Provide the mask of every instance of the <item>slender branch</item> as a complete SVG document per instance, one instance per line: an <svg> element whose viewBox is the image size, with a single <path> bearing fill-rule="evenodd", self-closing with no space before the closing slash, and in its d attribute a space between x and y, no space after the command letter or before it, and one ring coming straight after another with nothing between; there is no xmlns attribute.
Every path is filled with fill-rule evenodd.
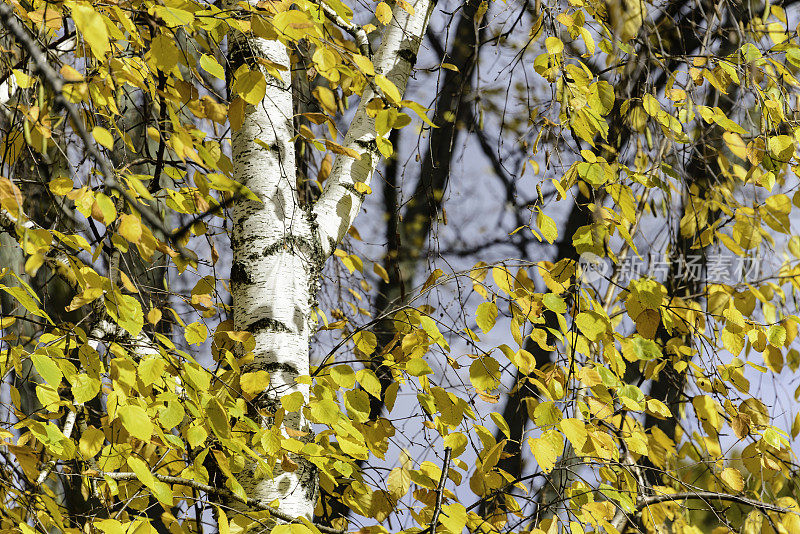
<svg viewBox="0 0 800 534"><path fill-rule="evenodd" d="M66 417L62 431L62 432L67 439L71 437L75 425L77 414L77 410L75 411L69 411ZM37 477L35 484L37 487L42 485L49 475L57 462L55 458L48 461Z"/></svg>
<svg viewBox="0 0 800 534"><path fill-rule="evenodd" d="M698 492L686 492L671 494L662 494L654 495L642 498L637 505L637 511L648 506L662 503L683 500L701 500L710 505L709 501L715 500L738 503L765 511L771 511L779 513L787 514L791 513L799 515L798 511L738 495L708 491L702 491Z"/></svg>
<svg viewBox="0 0 800 534"><path fill-rule="evenodd" d="M636 512L640 512L644 508L653 505L669 502L688 500L700 500L710 506L710 501L715 500L735 503L740 504L758 509L764 512L770 511L785 514L793 514L800 515L798 511L778 506L754 499L752 499L739 495L708 491L700 491L696 492L684 492L672 494L659 494L640 498L636 505ZM616 515L612 521L612 525L620 532L624 529L630 519L630 514L622 513Z"/></svg>
<svg viewBox="0 0 800 534"><path fill-rule="evenodd" d="M330 255L335 247L344 237L360 210L364 197L363 188L357 188L356 184L369 185L381 155L378 149L375 121L368 113L367 108L377 93L370 86L363 91L359 105L342 144L359 155L357 159L347 155L337 155L324 190L313 208L313 215L316 219L319 243L325 256ZM431 0L415 0L411 5L410 13L399 3L394 7L392 20L386 28L373 62L376 74L384 76L396 89L401 99L415 64L421 41L435 3Z"/></svg>
<svg viewBox="0 0 800 534"><path fill-rule="evenodd" d="M343 18L334 10L322 0L313 0L318 5L319 5L325 15L337 26L353 37L362 55L371 58L372 54L370 44L365 30L360 26L348 21Z"/></svg>
<svg viewBox="0 0 800 534"><path fill-rule="evenodd" d="M438 521L442 505L444 488L449 469L450 457L452 450L450 447L445 447L444 454L443 465L440 479L436 491L437 493L437 497L433 514L430 526L430 534L435 534Z"/></svg>
<svg viewBox="0 0 800 534"><path fill-rule="evenodd" d="M211 486L192 480L180 477L151 473L155 479L168 484L181 485L196 489L207 493L226 497L237 501L256 509L266 511L276 518L289 523L300 523L304 522L300 518L294 517L266 504L258 499L241 497L226 489ZM117 481L139 480L138 474L131 472L102 472L98 474L105 478ZM335 529L321 524L314 523L315 527L326 534L345 534L344 530Z"/></svg>
<svg viewBox="0 0 800 534"><path fill-rule="evenodd" d="M33 71L54 92L54 99L57 104L64 108L73 125L74 130L83 142L88 156L94 159L103 177L105 185L118 193L131 208L139 212L143 219L152 227L158 230L165 238L170 239L171 235L158 214L140 205L136 201L121 185L117 180L107 158L103 158L97 147L96 143L87 131L77 107L67 100L63 94L63 81L55 70L50 65L45 54L39 46L31 37L28 30L18 21L12 7L5 3L0 3L0 23L11 32L30 56L33 62ZM178 247L182 253L182 247Z"/></svg>

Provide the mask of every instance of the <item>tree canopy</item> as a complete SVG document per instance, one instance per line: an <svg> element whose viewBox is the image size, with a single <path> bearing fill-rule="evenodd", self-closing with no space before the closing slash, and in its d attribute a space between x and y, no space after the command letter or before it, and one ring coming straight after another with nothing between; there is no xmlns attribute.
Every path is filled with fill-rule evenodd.
<svg viewBox="0 0 800 534"><path fill-rule="evenodd" d="M0 529L15 532L347 534L554 534L559 532L800 533L800 470L794 450L800 430L797 292L800 288L798 110L800 47L795 0L599 1L382 0L375 3L317 0L218 1L174 0L75 1L5 0L0 5L0 491Z"/></svg>

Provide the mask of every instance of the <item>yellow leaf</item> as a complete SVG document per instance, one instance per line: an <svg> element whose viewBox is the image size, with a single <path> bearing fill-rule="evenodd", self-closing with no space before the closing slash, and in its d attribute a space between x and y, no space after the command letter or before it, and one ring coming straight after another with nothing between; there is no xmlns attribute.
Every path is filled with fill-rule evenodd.
<svg viewBox="0 0 800 534"><path fill-rule="evenodd" d="M354 371L350 365L338 365L331 368L330 375L333 380L339 387L346 388L351 388L355 385L356 379Z"/></svg>
<svg viewBox="0 0 800 534"><path fill-rule="evenodd" d="M377 263L373 263L373 270L385 283L389 283L390 279L388 274L384 267Z"/></svg>
<svg viewBox="0 0 800 534"><path fill-rule="evenodd" d="M354 184L354 188L358 193L366 195L371 194L372 192L371 188L366 184L362 182L357 182Z"/></svg>
<svg viewBox="0 0 800 534"><path fill-rule="evenodd" d="M108 32L102 16L98 13L89 5L74 5L72 8L72 16L76 26L83 36L84 40L88 43L94 56L99 59L103 58L107 52L111 50Z"/></svg>
<svg viewBox="0 0 800 534"><path fill-rule="evenodd" d="M93 426L88 426L81 434L79 445L79 450L84 460L87 460L97 455L103 447L105 436L103 432Z"/></svg>
<svg viewBox="0 0 800 534"><path fill-rule="evenodd" d="M549 243L553 243L558 236L558 230L555 221L539 209L537 216L537 225L543 236Z"/></svg>
<svg viewBox="0 0 800 534"><path fill-rule="evenodd" d="M358 331L353 336L356 348L368 356L373 353L377 346L377 337L372 332L366 331Z"/></svg>
<svg viewBox="0 0 800 534"><path fill-rule="evenodd" d="M563 52L564 46L563 42L559 38L554 36L551 36L546 39L545 44L548 54L553 55L559 54Z"/></svg>
<svg viewBox="0 0 800 534"><path fill-rule="evenodd" d="M142 441L148 442L152 436L153 428L153 424L144 409L138 406L130 405L126 405L118 408L118 414L122 422L123 427L127 430L130 435Z"/></svg>
<svg viewBox="0 0 800 534"><path fill-rule="evenodd" d="M411 479L411 475L409 471L402 467L395 467L389 474L387 478L387 488L391 496L396 500L398 500L407 493L410 488Z"/></svg>
<svg viewBox="0 0 800 534"><path fill-rule="evenodd" d="M744 481L741 473L737 469L731 468L725 468L721 474L720 477L733 491L738 493L742 491L744 487Z"/></svg>
<svg viewBox="0 0 800 534"><path fill-rule="evenodd" d="M730 150L734 155L743 160L746 160L747 155L746 144L739 134L728 131L723 134L723 139Z"/></svg>
<svg viewBox="0 0 800 534"><path fill-rule="evenodd" d="M467 513L464 505L457 503L452 503L454 504L443 505L441 509L440 521L445 530L451 534L461 534L467 522Z"/></svg>
<svg viewBox="0 0 800 534"><path fill-rule="evenodd" d="M18 69L13 69L13 73L16 80L17 84L20 88L25 89L29 88L33 86L35 82L35 78Z"/></svg>
<svg viewBox="0 0 800 534"><path fill-rule="evenodd" d="M305 402L302 392L296 391L286 395L281 395L281 403L284 409L288 412L297 412L300 408Z"/></svg>
<svg viewBox="0 0 800 534"><path fill-rule="evenodd" d="M73 190L74 186L73 181L68 177L64 176L60 176L52 180L49 184L49 188L53 194L62 196L68 193Z"/></svg>
<svg viewBox="0 0 800 534"><path fill-rule="evenodd" d="M170 39L164 34L160 34L151 42L150 49L150 54L157 68L165 72L171 71L177 64L180 57L180 50L175 46L174 41Z"/></svg>
<svg viewBox="0 0 800 534"><path fill-rule="evenodd" d="M225 79L225 72L223 67L217 62L215 58L206 54L202 54L199 62L201 67L207 72L217 78L224 81Z"/></svg>
<svg viewBox="0 0 800 534"><path fill-rule="evenodd" d="M244 70L244 72L237 72L233 86L234 93L239 94L248 104L255 105L262 101L266 93L266 81L263 74L259 71L252 71Z"/></svg>
<svg viewBox="0 0 800 534"><path fill-rule="evenodd" d="M698 395L692 400L692 404L695 410L697 416L703 424L705 430L710 433L717 433L721 428L722 420L717 409L717 404L712 397L705 395Z"/></svg>
<svg viewBox="0 0 800 534"><path fill-rule="evenodd" d="M338 404L332 400L328 399L322 399L320 400L312 401L310 404L311 415L318 423L332 425L338 420L341 411Z"/></svg>
<svg viewBox="0 0 800 534"><path fill-rule="evenodd" d="M162 316L162 312L157 308L153 308L148 312L147 317L148 322L153 325L157 324L160 320Z"/></svg>
<svg viewBox="0 0 800 534"><path fill-rule="evenodd" d="M509 295L513 293L514 278L506 268L502 266L492 268L492 273L495 283L498 287L500 289Z"/></svg>
<svg viewBox="0 0 800 534"><path fill-rule="evenodd" d="M559 426L564 434L571 443L573 447L576 451L580 451L583 447L588 437L584 422L578 419L572 418L560 420Z"/></svg>
<svg viewBox="0 0 800 534"><path fill-rule="evenodd" d="M195 322L186 326L186 330L184 332L184 336L187 342L191 344L200 344L206 341L208 334L207 328L204 323Z"/></svg>
<svg viewBox="0 0 800 534"><path fill-rule="evenodd" d="M375 77L375 81L378 86L383 92L386 97L393 103L399 103L401 100L401 96L399 91L395 85L387 78L383 75L378 75Z"/></svg>
<svg viewBox="0 0 800 534"><path fill-rule="evenodd" d="M375 14L380 23L385 25L389 23L392 19L392 11L388 4L381 2L376 6L376 10Z"/></svg>
<svg viewBox="0 0 800 534"><path fill-rule="evenodd" d="M374 76L375 74L374 66L370 59L364 56L357 54L353 54L352 58L357 67L365 74L368 76Z"/></svg>
<svg viewBox="0 0 800 534"><path fill-rule="evenodd" d="M477 307L476 314L476 321L478 326L484 333L488 333L495 325L498 314L497 306L492 302L484 302Z"/></svg>
<svg viewBox="0 0 800 534"><path fill-rule="evenodd" d="M345 147L334 142L326 139L325 144L326 148L330 150L334 153L340 155L345 155L360 161L361 155L356 151L348 147Z"/></svg>
<svg viewBox="0 0 800 534"><path fill-rule="evenodd" d="M529 445L539 466L545 473L549 473L554 467L557 459L563 451L563 444L560 451L552 439L540 438L529 438Z"/></svg>
<svg viewBox="0 0 800 534"><path fill-rule="evenodd" d="M496 389L500 384L501 373L498 361L490 356L486 356L474 361L469 367L470 380L474 387L479 391L490 391Z"/></svg>
<svg viewBox="0 0 800 534"><path fill-rule="evenodd" d="M141 240L143 231L141 221L135 216L128 214L124 214L120 216L120 221L118 229L118 233L131 243L137 243Z"/></svg>
<svg viewBox="0 0 800 534"><path fill-rule="evenodd" d="M262 370L258 370L260 371L244 373L240 378L240 385L242 392L251 397L254 397L266 389L269 384L269 372Z"/></svg>
<svg viewBox="0 0 800 534"><path fill-rule="evenodd" d="M306 12L298 10L287 10L276 14L273 19L273 26L276 32L281 36L293 41L298 41L311 35L321 37L319 30L312 21Z"/></svg>

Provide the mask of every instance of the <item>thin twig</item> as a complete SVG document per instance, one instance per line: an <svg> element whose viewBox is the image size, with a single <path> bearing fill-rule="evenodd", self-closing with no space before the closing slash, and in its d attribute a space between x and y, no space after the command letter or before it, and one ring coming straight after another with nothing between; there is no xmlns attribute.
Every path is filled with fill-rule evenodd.
<svg viewBox="0 0 800 534"><path fill-rule="evenodd" d="M766 503L758 500L752 499L739 495L707 491L699 491L697 492L686 492L671 494L659 494L640 498L636 505L636 512L640 512L643 508L661 503L688 500L700 500L710 506L712 500L731 502L749 506L764 512L770 511L785 514L791 513L799 515L798 511ZM611 524L621 533L630 519L630 515L623 512L616 515L613 519Z"/></svg>
<svg viewBox="0 0 800 534"><path fill-rule="evenodd" d="M637 511L645 507L666 502L685 500L701 500L710 505L709 501L715 500L738 503L764 511L769 511L786 514L792 513L800 515L798 511L752 499L739 495L707 491L701 491L697 492L687 492L671 494L662 494L654 495L642 498L637 505Z"/></svg>
<svg viewBox="0 0 800 534"><path fill-rule="evenodd" d="M449 447L445 447L444 454L443 465L440 479L436 490L437 496L434 510L430 526L430 534L436 534L436 527L441 510L444 488L449 469L450 457L452 449Z"/></svg>

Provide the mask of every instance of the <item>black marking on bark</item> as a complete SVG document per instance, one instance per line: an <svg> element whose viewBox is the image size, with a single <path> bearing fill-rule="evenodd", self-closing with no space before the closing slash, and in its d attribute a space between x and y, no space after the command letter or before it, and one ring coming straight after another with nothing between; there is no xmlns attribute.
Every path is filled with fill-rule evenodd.
<svg viewBox="0 0 800 534"><path fill-rule="evenodd" d="M287 251L293 254L302 253L307 256L313 257L314 253L314 245L313 241L303 237L299 237L291 234L287 234L280 240L268 246L263 250L262 255L266 257L283 251Z"/></svg>
<svg viewBox="0 0 800 534"><path fill-rule="evenodd" d="M272 373L276 371L284 372L289 374L300 375L298 368L294 364L283 362L270 362L262 365L262 369L266 370L268 372Z"/></svg>
<svg viewBox="0 0 800 534"><path fill-rule="evenodd" d="M356 140L355 143L357 145L368 152L373 155L378 155L380 152L378 148L377 143L375 140L366 141L362 140Z"/></svg>
<svg viewBox="0 0 800 534"><path fill-rule="evenodd" d="M274 332L292 332L284 323L271 318L262 318L248 325L244 330L254 333L263 330L268 330Z"/></svg>
<svg viewBox="0 0 800 534"><path fill-rule="evenodd" d="M298 476L300 485L305 491L306 498L311 502L316 502L319 486L317 472L317 467L306 459L303 458L298 464Z"/></svg>
<svg viewBox="0 0 800 534"><path fill-rule="evenodd" d="M234 72L241 66L246 64L253 70L259 69L260 67L253 49L246 40L238 39L233 42L230 48L228 58L230 68L230 72Z"/></svg>
<svg viewBox="0 0 800 534"><path fill-rule="evenodd" d="M245 237L231 236L231 247L234 249L245 247L251 242L256 241L261 237L252 235L251 236Z"/></svg>
<svg viewBox="0 0 800 534"><path fill-rule="evenodd" d="M403 49L398 52L398 57L404 60L414 66L417 60L417 56L412 50L408 49Z"/></svg>
<svg viewBox="0 0 800 534"><path fill-rule="evenodd" d="M242 263L238 261L234 261L231 267L230 276L230 282L233 284L252 284L253 280L247 271Z"/></svg>

